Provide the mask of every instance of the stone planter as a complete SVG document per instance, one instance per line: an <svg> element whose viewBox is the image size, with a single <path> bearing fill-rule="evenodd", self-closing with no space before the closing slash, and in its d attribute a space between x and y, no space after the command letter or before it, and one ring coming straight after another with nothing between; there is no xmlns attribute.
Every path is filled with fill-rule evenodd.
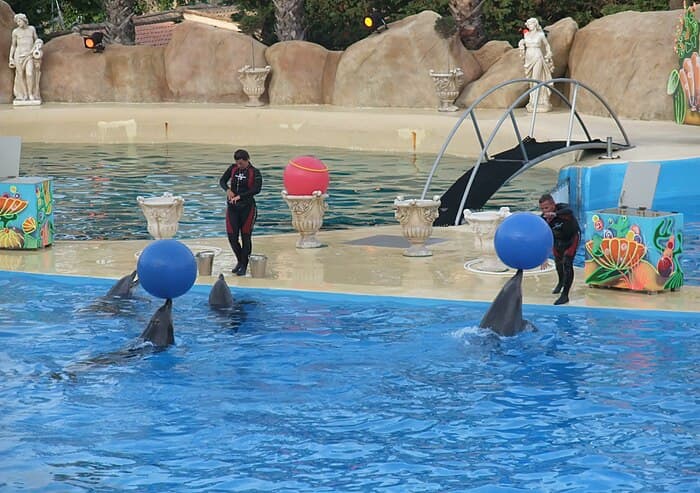
<svg viewBox="0 0 700 493"><path fill-rule="evenodd" d="M165 192L162 196L156 197L144 198L140 196L137 197L137 202L143 213L147 221L147 228L149 233L156 239L164 239L171 238L176 234L179 225L179 221L182 216L184 208L184 199L179 196L173 196L170 192Z"/></svg>
<svg viewBox="0 0 700 493"><path fill-rule="evenodd" d="M432 77L439 100L438 111L447 112L457 111L460 108L453 104L455 100L459 95L462 85L464 73L461 68L456 68L445 72L436 72L432 70L429 71L431 77Z"/></svg>
<svg viewBox="0 0 700 493"><path fill-rule="evenodd" d="M465 219L475 236L475 246L479 254L479 262L472 262L471 269L480 272L504 272L508 270L507 266L501 262L496 253L494 243L494 238L496 230L503 220L511 214L508 207L502 207L497 211L491 211L473 212L469 209L465 209L463 214Z"/></svg>
<svg viewBox="0 0 700 493"><path fill-rule="evenodd" d="M324 245L316 239L316 234L320 229L323 223L323 217L328 207L325 201L329 195L316 190L310 195L289 195L286 190L282 190L282 197L289 206L292 216L292 225L296 231L301 235L296 244L296 248L317 248Z"/></svg>
<svg viewBox="0 0 700 493"><path fill-rule="evenodd" d="M251 67L247 65L238 70L239 74L239 79L243 86L243 91L250 98L246 106L253 107L257 107L265 105L260 99L260 98L265 91L265 85L267 77L271 70L271 66L259 67Z"/></svg>
<svg viewBox="0 0 700 493"><path fill-rule="evenodd" d="M402 196L398 196L394 201L395 218L397 219L402 227L403 236L408 240L411 246L403 252L403 256L414 257L420 257L431 256L432 252L425 247L425 243L432 234L433 223L438 216L438 208L441 202L439 196L435 196L432 200L428 199L406 199Z"/></svg>

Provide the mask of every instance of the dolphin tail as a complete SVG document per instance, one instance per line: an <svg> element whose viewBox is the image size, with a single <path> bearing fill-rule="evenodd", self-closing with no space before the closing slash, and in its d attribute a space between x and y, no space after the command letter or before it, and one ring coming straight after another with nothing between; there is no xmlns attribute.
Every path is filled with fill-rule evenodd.
<svg viewBox="0 0 700 493"><path fill-rule="evenodd" d="M479 324L480 328L488 328L503 336L511 336L521 331L527 326L527 322L522 319L522 281L523 273L522 269L518 269L515 275L507 281L498 294Z"/></svg>

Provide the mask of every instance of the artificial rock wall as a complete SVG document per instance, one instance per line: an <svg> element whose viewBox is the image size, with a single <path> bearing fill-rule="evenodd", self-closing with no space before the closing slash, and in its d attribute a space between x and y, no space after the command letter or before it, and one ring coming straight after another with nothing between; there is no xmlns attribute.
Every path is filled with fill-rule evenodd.
<svg viewBox="0 0 700 493"><path fill-rule="evenodd" d="M503 81L522 76L522 64L517 49L504 42L495 41L474 52L466 49L459 43L441 39L433 29L437 13L425 11L391 24L388 30L373 34L342 51L330 51L316 44L299 41L283 42L267 47L245 35L185 21L178 25L167 47L108 45L104 53L96 54L84 48L81 37L76 34L60 37L46 43L42 69L41 92L44 102L208 102L242 103L247 101L236 71L244 65L271 65L272 69L264 99L274 105L309 104L328 104L350 107L388 107L435 108L438 102L429 70L440 71L460 66L465 74L464 86L457 103L465 108L487 89ZM668 75L678 64L673 49L675 29L682 11L662 12L625 12L599 19L580 30L569 17L547 27L554 55L556 76L568 76L579 80L600 93L620 116L632 119L672 119L672 100L665 92ZM14 12L6 2L0 0L0 55L8 58ZM12 70L0 63L0 105L12 102ZM515 100L521 89L515 88L487 100L485 106L503 108ZM581 92L577 107L584 113L605 115L605 110L591 98Z"/></svg>

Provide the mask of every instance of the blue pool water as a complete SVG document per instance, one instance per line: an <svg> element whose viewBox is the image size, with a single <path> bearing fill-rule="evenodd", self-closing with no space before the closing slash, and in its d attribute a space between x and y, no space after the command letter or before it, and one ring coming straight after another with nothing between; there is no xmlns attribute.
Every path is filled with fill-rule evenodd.
<svg viewBox="0 0 700 493"><path fill-rule="evenodd" d="M150 145L112 145L44 144L28 143L22 147L20 174L24 176L52 176L54 180L56 239L148 239L146 222L136 204L137 196L159 196L168 191L185 199L184 213L178 232L179 239L222 236L225 199L218 180L232 160L233 146L188 144ZM256 234L292 232L291 215L281 196L283 171L290 159L301 154L313 154L323 160L330 169L329 209L324 218L324 230L397 223L393 214L393 201L397 195L419 198L435 156L426 154L372 153L336 149L267 146L249 148L253 162L260 168L264 179L263 189L257 200L259 209ZM508 205L515 210L535 209L543 187L553 188L557 180L556 170L533 169L507 186L495 196L490 206ZM474 160L445 156L430 194L442 194Z"/></svg>
<svg viewBox="0 0 700 493"><path fill-rule="evenodd" d="M105 280L0 273L3 296L0 300L0 491L83 492L194 492L207 491L274 492L407 491L691 492L700 490L700 447L699 384L700 334L698 314L579 309L525 306L525 314L539 329L507 339L474 327L487 307L482 303L455 302L235 289L236 308L228 313L211 312L206 303L208 288L198 287L173 302L177 345L166 351L107 365L87 365L88 359L123 348L139 334L160 302L140 291L138 299L122 302L116 310L93 311L83 293L105 293L111 284Z"/></svg>

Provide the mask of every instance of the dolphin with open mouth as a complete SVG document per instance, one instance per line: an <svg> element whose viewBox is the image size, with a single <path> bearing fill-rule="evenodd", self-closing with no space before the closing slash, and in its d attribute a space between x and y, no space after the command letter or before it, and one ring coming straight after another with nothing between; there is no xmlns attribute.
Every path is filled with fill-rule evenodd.
<svg viewBox="0 0 700 493"><path fill-rule="evenodd" d="M138 275L136 269L132 273L121 278L112 286L105 296L105 298L131 298L135 290L139 284Z"/></svg>

